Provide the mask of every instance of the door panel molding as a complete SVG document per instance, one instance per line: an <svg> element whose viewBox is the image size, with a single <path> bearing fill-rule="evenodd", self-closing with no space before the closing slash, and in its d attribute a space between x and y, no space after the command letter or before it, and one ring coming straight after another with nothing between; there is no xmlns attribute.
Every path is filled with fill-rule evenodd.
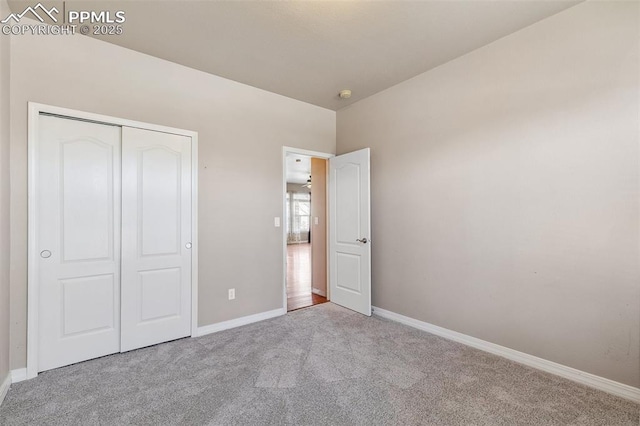
<svg viewBox="0 0 640 426"><path fill-rule="evenodd" d="M41 113L44 116L53 116L108 125L141 129L189 137L191 138L191 252L192 256L191 265L191 337L197 336L198 300L198 177L198 136L197 132L110 116L81 111L33 102L29 102L28 107L28 283L27 338L27 356L26 379L37 377L38 371L38 346L39 328L38 307L40 302L38 268L40 256L39 242L39 230L37 224L38 203L37 199L38 165L38 145ZM70 262L80 264L83 262Z"/></svg>

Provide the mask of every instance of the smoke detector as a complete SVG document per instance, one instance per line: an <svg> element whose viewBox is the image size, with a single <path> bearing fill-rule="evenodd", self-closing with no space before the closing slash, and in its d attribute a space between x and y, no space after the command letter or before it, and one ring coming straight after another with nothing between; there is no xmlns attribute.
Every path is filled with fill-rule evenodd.
<svg viewBox="0 0 640 426"><path fill-rule="evenodd" d="M350 98L352 93L351 90L345 89L347 90L341 90L339 93L339 97L342 99L346 99Z"/></svg>

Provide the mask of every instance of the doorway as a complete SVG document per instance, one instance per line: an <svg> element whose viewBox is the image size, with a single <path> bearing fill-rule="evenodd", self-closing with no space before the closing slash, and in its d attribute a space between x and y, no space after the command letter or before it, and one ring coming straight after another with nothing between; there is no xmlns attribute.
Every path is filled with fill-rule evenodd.
<svg viewBox="0 0 640 426"><path fill-rule="evenodd" d="M327 175L328 167L327 156L320 157L307 153L285 151L284 160L285 167L284 222L285 262L285 305L288 312L328 302L327 267Z"/></svg>
<svg viewBox="0 0 640 426"><path fill-rule="evenodd" d="M314 173L311 171L311 194L324 194L324 221L317 217L313 207L319 205L311 200L310 229L312 277L311 281L312 293L318 293L316 272L323 272L327 300L368 316L371 315L371 219L370 192L370 148L365 148L336 156L330 154L287 147L283 147L283 173L282 212L286 222L287 214L287 172L297 163L295 155L316 159L324 160L324 190L319 189L320 179L314 181ZM283 310L287 311L288 234L286 223L282 227L280 217L275 217L275 226L282 228L283 258ZM322 234L316 230L316 223L325 225L324 238L313 238ZM324 268L315 261L315 256L324 253ZM313 249L316 242L324 243L325 250ZM297 184L304 187L306 181ZM308 174L302 176L309 180Z"/></svg>

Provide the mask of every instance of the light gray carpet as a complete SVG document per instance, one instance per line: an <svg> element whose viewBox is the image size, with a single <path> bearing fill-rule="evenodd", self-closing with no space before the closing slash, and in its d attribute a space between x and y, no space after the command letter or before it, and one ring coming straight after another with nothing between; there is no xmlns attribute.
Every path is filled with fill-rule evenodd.
<svg viewBox="0 0 640 426"><path fill-rule="evenodd" d="M185 339L127 353L102 358L43 373L36 379L13 385L0 409L0 425L125 425L129 424L150 425L178 424L191 425L560 425L639 425L639 405L405 326L375 317L368 318L328 303L267 321L195 339Z"/></svg>

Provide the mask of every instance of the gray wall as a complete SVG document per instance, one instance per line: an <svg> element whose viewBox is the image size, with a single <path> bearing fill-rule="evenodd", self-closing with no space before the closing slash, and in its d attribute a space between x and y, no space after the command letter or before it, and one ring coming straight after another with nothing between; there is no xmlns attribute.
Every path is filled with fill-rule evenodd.
<svg viewBox="0 0 640 426"><path fill-rule="evenodd" d="M27 141L27 102L31 101L192 130L199 132L199 228L200 250L199 289L199 322L201 326L282 307L282 228L274 228L274 217L282 215L282 145L331 153L335 151L335 112L214 76L83 36L69 37L56 36L46 37L17 36L12 38L11 151L11 324L12 368L24 367L26 363ZM236 301L227 301L227 288L236 288ZM239 229L251 239L237 238Z"/></svg>
<svg viewBox="0 0 640 426"><path fill-rule="evenodd" d="M9 196L10 192L9 181L9 121L10 117L9 106L10 48L10 36L0 35L0 42L0 385L4 382L9 372L9 355L10 351L9 332L10 323L9 312L10 307L9 302ZM5 18L10 12L5 0L0 0L0 16Z"/></svg>
<svg viewBox="0 0 640 426"><path fill-rule="evenodd" d="M337 151L343 153L368 146L372 148L373 302L376 306L634 386L640 386L639 357L640 316L639 225L639 5L634 2L586 2L337 112Z"/></svg>

